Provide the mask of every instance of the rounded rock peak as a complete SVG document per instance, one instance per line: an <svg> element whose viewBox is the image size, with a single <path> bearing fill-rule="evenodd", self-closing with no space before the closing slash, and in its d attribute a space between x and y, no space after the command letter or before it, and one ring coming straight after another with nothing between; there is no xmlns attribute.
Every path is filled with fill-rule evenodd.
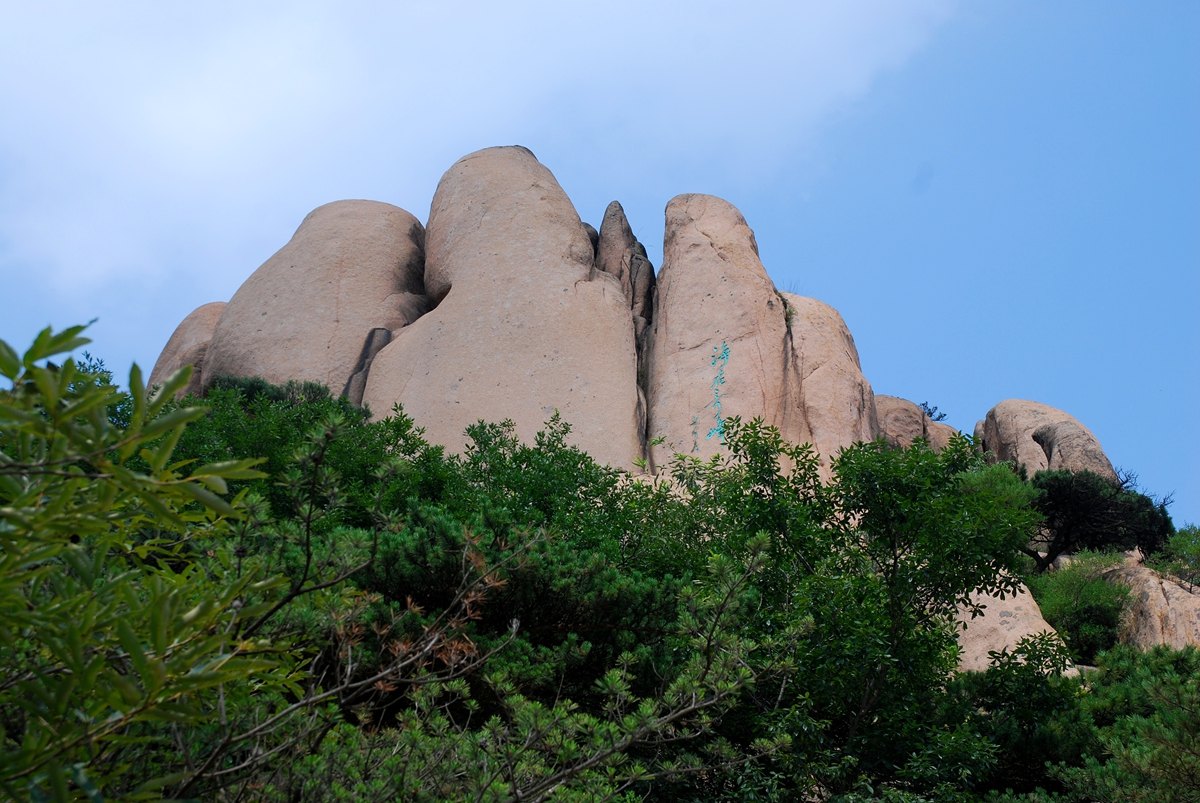
<svg viewBox="0 0 1200 803"><path fill-rule="evenodd" d="M679 238L692 241L689 245L706 241L714 248L721 260L743 266L759 264L759 251L755 236L742 213L729 201L713 195L690 193L675 196L668 203L665 210L664 250ZM745 258L752 255L753 259Z"/></svg>
<svg viewBox="0 0 1200 803"><path fill-rule="evenodd" d="M155 364L149 378L149 386L162 384L167 378L186 365L193 365L193 374L187 386L180 391L179 395L199 392L202 386L202 370L205 355L221 316L227 306L226 302L218 301L201 305L186 316L174 331Z"/></svg>
<svg viewBox="0 0 1200 803"><path fill-rule="evenodd" d="M550 170L537 160L532 151L520 146L486 148L462 157L442 176L434 195L426 231L426 288L431 298L440 303L456 283L469 282L476 286L503 282L513 286L530 277L562 282L565 287L593 268L594 250L578 213ZM569 276L556 275L564 268ZM503 251L505 260L494 258Z"/></svg>
<svg viewBox="0 0 1200 803"><path fill-rule="evenodd" d="M996 404L976 427L976 436L984 450L990 452L1000 461L1012 461L1024 466L1030 475L1045 469L1064 469L1072 471L1089 471L1114 480L1117 475L1095 435L1069 413L1040 402L1018 399L1008 399Z"/></svg>
<svg viewBox="0 0 1200 803"><path fill-rule="evenodd" d="M526 146L517 144L512 145L494 146L486 147L469 153L461 157L452 165L451 170L456 165L465 161L490 155L495 155L508 154L520 157L528 157L534 161L538 161L537 157L531 149Z"/></svg>
<svg viewBox="0 0 1200 803"><path fill-rule="evenodd" d="M242 283L222 314L206 356L203 379L206 386L216 376L259 376L274 383L293 380L318 382L340 393L357 369L366 340L374 329L398 330L423 314L427 307L422 285L424 228L410 212L383 202L345 199L320 206L307 215L290 240Z"/></svg>
<svg viewBox="0 0 1200 803"><path fill-rule="evenodd" d="M373 213L383 215L391 213L406 216L419 224L417 218L403 208L381 201L362 199L342 199L323 204L315 208L306 215L298 228L302 228L311 222L319 222L330 219L336 219L346 216L366 216Z"/></svg>

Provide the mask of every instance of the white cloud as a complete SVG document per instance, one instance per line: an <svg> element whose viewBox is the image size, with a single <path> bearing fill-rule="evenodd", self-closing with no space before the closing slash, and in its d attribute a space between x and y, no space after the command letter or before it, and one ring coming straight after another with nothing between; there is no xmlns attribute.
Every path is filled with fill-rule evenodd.
<svg viewBox="0 0 1200 803"><path fill-rule="evenodd" d="M783 157L805 144L824 118L866 91L881 72L897 67L922 46L950 11L947 3L758 3L742 9L720 2L608 3L585 10L568 3L312 3L300 4L34 4L8 13L0 38L0 101L10 122L0 130L0 268L6 278L35 269L59 291L90 295L118 278L162 282L174 271L204 269L222 286L242 278L287 236L308 208L337 197L372 196L404 205L422 217L440 172L466 151L493 144L546 142L579 155L581 176L624 174L654 186L683 172L765 177Z"/></svg>

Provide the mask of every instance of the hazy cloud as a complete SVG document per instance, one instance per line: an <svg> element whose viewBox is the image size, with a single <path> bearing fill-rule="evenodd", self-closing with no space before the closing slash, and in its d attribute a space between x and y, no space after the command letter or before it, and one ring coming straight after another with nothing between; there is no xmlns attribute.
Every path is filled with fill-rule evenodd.
<svg viewBox="0 0 1200 803"><path fill-rule="evenodd" d="M789 149L803 146L825 117L867 90L879 72L896 67L920 47L949 12L948 3L767 3L740 10L727 3L607 3L586 13L567 3L427 3L107 4L36 4L8 13L0 38L0 100L11 123L0 130L0 271L15 276L32 269L59 292L91 294L111 281L139 276L152 283L193 265L243 278L264 255L260 238L285 236L311 206L343 196L377 197L405 205L422 217L439 174L464 152L493 144L551 142L581 153L587 169L606 176L614 171L650 182L701 166L707 171L749 177L767 175ZM252 244L252 254L240 259L229 244Z"/></svg>

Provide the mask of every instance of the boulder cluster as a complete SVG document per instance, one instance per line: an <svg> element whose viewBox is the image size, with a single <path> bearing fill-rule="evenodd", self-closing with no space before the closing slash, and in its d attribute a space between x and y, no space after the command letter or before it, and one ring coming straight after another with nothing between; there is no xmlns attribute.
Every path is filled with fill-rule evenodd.
<svg viewBox="0 0 1200 803"><path fill-rule="evenodd" d="M195 368L188 391L201 392L218 376L258 376L275 383L296 380L319 382L383 417L399 403L431 440L455 451L465 447L465 428L478 421L513 420L518 434L529 440L556 411L570 424L573 442L603 463L629 470L654 472L678 452L706 459L723 449L724 423L730 416L765 419L792 442L814 444L827 477L832 456L851 443L882 437L899 446L921 437L940 450L956 432L908 400L875 394L863 373L854 340L839 312L821 301L778 291L766 273L752 230L737 209L720 198L695 194L677 196L666 206L663 261L657 276L618 202L610 203L597 230L584 222L550 171L523 147L498 147L466 155L450 168L436 189L427 223L390 204L361 200L332 202L309 213L289 242L252 274L227 303L206 303L185 318L167 343L150 377L154 384L188 363ZM1095 436L1069 414L1036 402L1009 400L997 404L975 428L976 439L1000 460L1015 460L1029 469L1062 468L1116 475ZM1014 625L1023 633L1047 628L1031 600L1018 611L997 604L993 625L975 627L979 656L1007 640Z"/></svg>
<svg viewBox="0 0 1200 803"><path fill-rule="evenodd" d="M707 458L722 450L725 419L761 417L791 441L813 443L827 472L830 458L850 443L882 437L901 446L923 437L940 449L955 431L907 400L875 395L862 370L853 338L838 312L821 301L777 291L760 260L754 234L738 210L720 198L693 194L677 196L666 207L663 263L657 276L618 202L610 203L597 230L583 221L551 172L523 147L500 147L469 154L451 167L438 185L426 226L409 212L385 203L361 200L332 202L309 213L290 241L247 279L230 301L205 304L183 319L151 372L155 383L187 363L195 367L189 391L200 392L218 376L257 376L276 383L292 380L317 381L381 417L400 403L434 442L462 449L468 424L512 419L519 435L530 439L556 411L571 425L574 442L602 462L632 471L662 467L676 452ZM1113 473L1094 436L1070 415L1038 403L1008 400L994 407L975 433L998 458L1019 460L1030 468L1084 468Z"/></svg>

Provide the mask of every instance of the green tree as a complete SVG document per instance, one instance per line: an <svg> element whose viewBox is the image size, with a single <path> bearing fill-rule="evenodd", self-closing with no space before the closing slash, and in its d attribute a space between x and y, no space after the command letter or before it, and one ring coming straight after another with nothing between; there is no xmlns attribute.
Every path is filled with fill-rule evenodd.
<svg viewBox="0 0 1200 803"><path fill-rule="evenodd" d="M1200 526L1190 524L1181 528L1169 538L1163 551L1151 565L1157 570L1172 575L1183 581L1192 585L1200 585Z"/></svg>
<svg viewBox="0 0 1200 803"><path fill-rule="evenodd" d="M1167 501L1157 501L1130 488L1131 481L1117 482L1088 471L1053 470L1037 472L1031 482L1038 492L1036 504L1044 519L1038 537L1022 550L1035 561L1038 572L1045 571L1059 555L1083 549L1098 550L1139 548L1146 556L1158 551L1175 530L1166 509Z"/></svg>
<svg viewBox="0 0 1200 803"><path fill-rule="evenodd" d="M985 466L962 437L936 453L921 441L906 449L892 449L879 442L854 445L835 460L832 490L838 501L830 559L802 590L816 627L800 650L813 682L808 693L827 698L821 715L834 723L830 733L855 762L853 772L919 790L950 781L958 783L977 770L983 748L957 727L949 727L933 718L929 700L944 693L958 654L951 624L959 610L979 610L973 592L1011 592L1016 586L1016 549L1029 537L1037 517L1030 507L1030 490L1005 466Z"/></svg>
<svg viewBox="0 0 1200 803"><path fill-rule="evenodd" d="M0 393L0 749L0 790L13 799L42 795L67 798L70 790L101 790L123 775L144 741L141 725L198 720L216 714L216 689L253 678L267 689L292 687L287 664L267 657L268 643L239 638L237 623L262 614L260 605L243 603L266 591L268 580L250 573L214 579L184 558L191 539L221 537L237 512L222 496L228 481L257 477L250 459L195 466L172 462L172 451L184 427L204 413L195 407L167 409L166 400L188 380L185 372L169 379L156 397L147 393L136 365L130 373L127 426L114 425L108 410L125 402L103 374L84 374L69 357L59 367L46 361L88 343L78 326L57 333L44 329L23 355L0 340L0 375L12 384ZM179 776L168 773L144 777L129 789L132 794L152 794Z"/></svg>
<svg viewBox="0 0 1200 803"><path fill-rule="evenodd" d="M1083 701L1096 721L1099 746L1080 766L1058 768L1055 774L1081 798L1109 803L1120 801L1163 801L1167 803L1200 800L1200 652L1193 648L1177 651L1158 646L1144 654L1132 648L1120 648L1101 657L1099 676L1091 680L1092 693Z"/></svg>
<svg viewBox="0 0 1200 803"><path fill-rule="evenodd" d="M955 724L936 718L933 709L955 667L956 649L952 620L960 606L970 606L972 591L1014 589L1018 548L1031 536L1037 517L1030 505L1032 490L1005 466L986 466L963 439L938 454L922 443L900 450L876 442L849 447L834 462L833 482L823 486L812 448L785 444L773 428L732 418L725 423L729 456L702 463L682 457L675 466L676 486L687 494L689 522L678 530L717 551L736 554L758 535L769 539L767 566L757 579L762 600L751 632L761 645L754 662L757 679L753 692L716 726L716 732L737 745L763 733L788 735L793 749L728 773L714 772L701 784L670 787L664 797L735 800L747 793L741 784L754 783L755 793L777 800L834 794L931 793L980 775L990 760L990 746L967 730L965 713Z"/></svg>
<svg viewBox="0 0 1200 803"><path fill-rule="evenodd" d="M965 719L970 729L983 735L995 748L992 766L981 768L967 788L976 793L1004 791L1026 794L1038 791L1063 792L1065 787L1051 776L1046 763L1080 764L1086 752L1097 747L1092 724L1079 702L1079 681L1062 673L1070 664L1070 657L1060 640L1052 634L1045 633L1023 638L1012 650L1004 649L991 653L988 671L963 673L951 682L949 698L941 703L954 710L946 718L952 722Z"/></svg>

